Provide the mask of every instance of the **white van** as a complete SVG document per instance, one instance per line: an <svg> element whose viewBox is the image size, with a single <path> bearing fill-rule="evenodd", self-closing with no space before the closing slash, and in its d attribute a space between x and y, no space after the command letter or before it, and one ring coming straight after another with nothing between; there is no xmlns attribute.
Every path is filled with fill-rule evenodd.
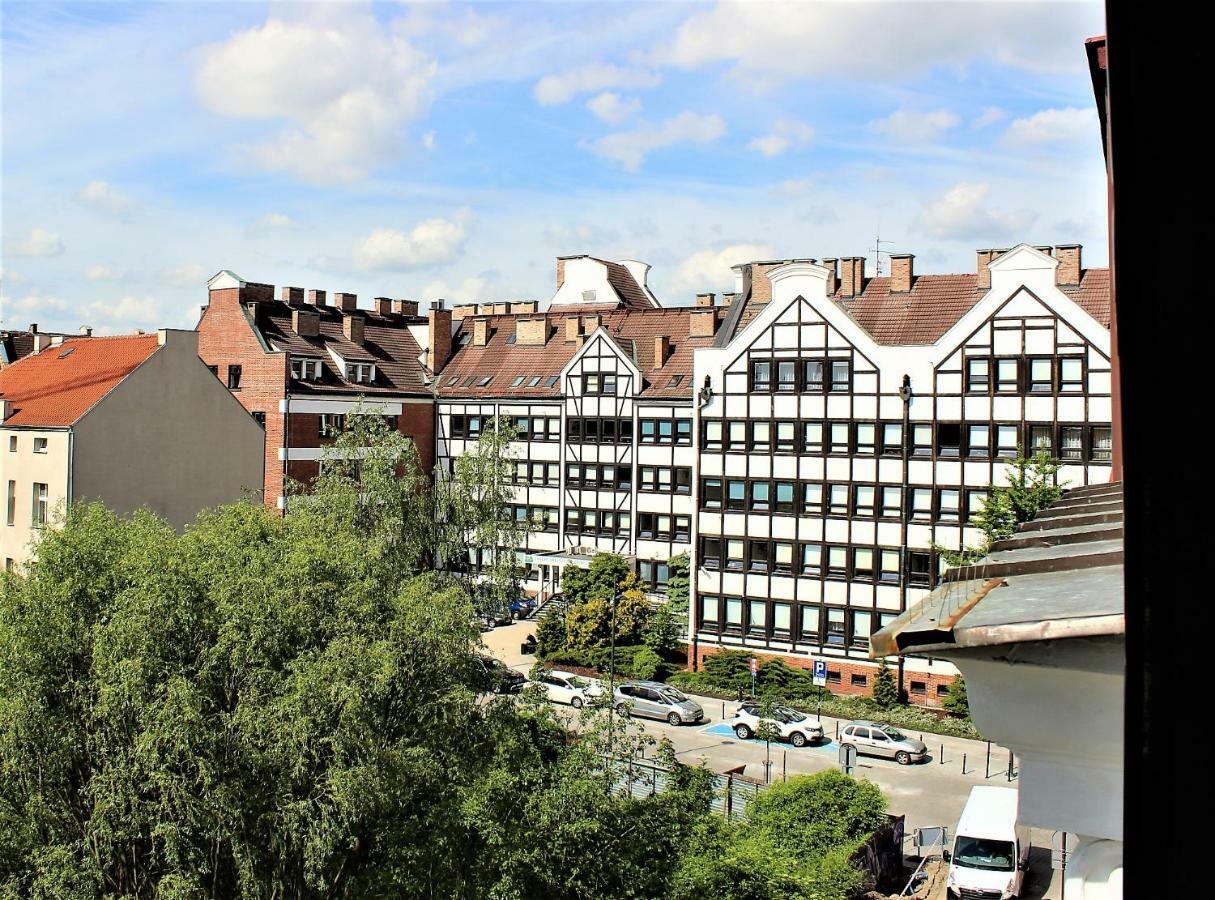
<svg viewBox="0 0 1215 900"><path fill-rule="evenodd" d="M1017 825L1018 793L1016 789L992 786L974 786L956 828L952 854L945 856L950 865L948 880L948 896L967 900L1005 900L1020 896L1030 847L1028 829Z"/></svg>

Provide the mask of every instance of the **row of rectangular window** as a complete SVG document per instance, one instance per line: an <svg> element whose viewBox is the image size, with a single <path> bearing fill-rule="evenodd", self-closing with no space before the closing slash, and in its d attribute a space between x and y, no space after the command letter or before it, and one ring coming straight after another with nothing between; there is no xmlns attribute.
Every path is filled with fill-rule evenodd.
<svg viewBox="0 0 1215 900"><path fill-rule="evenodd" d="M795 575L803 577L823 578L896 585L900 583L902 566L900 550L892 548L759 539L727 538L703 536L700 543L700 566L705 569ZM931 587L935 580L932 552L915 550L907 553L907 577L909 585L915 587Z"/></svg>
<svg viewBox="0 0 1215 900"><path fill-rule="evenodd" d="M538 526L540 530L553 532L557 531L557 508L533 505L509 505L507 514L518 523L531 523Z"/></svg>
<svg viewBox="0 0 1215 900"><path fill-rule="evenodd" d="M566 488L614 490L629 490L632 486L632 473L630 465L568 463L566 467ZM638 489L642 492L670 493L687 495L691 493L692 467L640 466ZM513 483L555 487L559 485L560 465L555 462L516 461Z"/></svg>
<svg viewBox="0 0 1215 900"><path fill-rule="evenodd" d="M1030 394L1083 393L1085 388L1085 369L1083 356L1019 356L1011 357L989 356L967 356L965 362L966 381L965 386L967 394Z"/></svg>
<svg viewBox="0 0 1215 900"><path fill-rule="evenodd" d="M836 358L792 359L752 358L750 362L750 391L754 393L842 393L851 392L851 360Z"/></svg>
<svg viewBox="0 0 1215 900"><path fill-rule="evenodd" d="M555 442L560 440L561 432L561 421L559 416L552 417L538 416L513 416L510 421L517 433L516 439L520 441Z"/></svg>
<svg viewBox="0 0 1215 900"><path fill-rule="evenodd" d="M45 454L48 452L48 438L43 436L34 436L32 439L32 449L34 453ZM19 448L19 442L18 435L12 434L9 440L9 452L17 452Z"/></svg>
<svg viewBox="0 0 1215 900"><path fill-rule="evenodd" d="M700 508L707 511L755 512L802 516L901 520L904 488L894 485L794 481L759 479L723 479L714 477L701 479ZM961 503L965 496L966 522L981 510L989 493L987 489L940 488L909 486L907 490L910 518L914 521L959 522L962 510Z"/></svg>
<svg viewBox="0 0 1215 900"><path fill-rule="evenodd" d="M614 510L597 510L566 507L565 533L569 535L592 535L629 537L632 516L629 512Z"/></svg>
<svg viewBox="0 0 1215 900"><path fill-rule="evenodd" d="M567 419L567 426L566 442L571 443L632 444L633 438L633 423L631 419L600 418L578 418L572 417Z"/></svg>
<svg viewBox="0 0 1215 900"><path fill-rule="evenodd" d="M702 629L766 638L779 638L826 646L867 649L875 621L879 629L891 623L898 614L806 604L793 604L785 602L721 595L700 595L699 621ZM797 629L794 633L795 607Z"/></svg>
<svg viewBox="0 0 1215 900"><path fill-rule="evenodd" d="M637 564L637 572L638 578L644 588L653 593L666 593L669 579L669 565L667 560L656 560L638 559Z"/></svg>
<svg viewBox="0 0 1215 900"><path fill-rule="evenodd" d="M49 517L49 484L33 482L32 489L31 523L35 526L41 526L47 524ZM16 523L17 493L17 484L15 480L9 480L7 484L6 507L6 524L13 527Z"/></svg>
<svg viewBox="0 0 1215 900"><path fill-rule="evenodd" d="M346 414L319 414L318 419L318 437L325 438L334 438L346 429L347 419ZM394 415L386 415L382 417L389 431L398 431L398 417ZM255 413L253 417L258 418L260 424L264 425L265 419L264 413Z"/></svg>

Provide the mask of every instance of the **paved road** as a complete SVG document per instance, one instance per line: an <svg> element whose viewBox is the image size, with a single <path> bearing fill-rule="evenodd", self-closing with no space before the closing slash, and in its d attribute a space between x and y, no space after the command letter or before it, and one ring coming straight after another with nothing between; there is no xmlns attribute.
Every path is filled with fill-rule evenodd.
<svg viewBox="0 0 1215 900"><path fill-rule="evenodd" d="M924 735L931 754L926 762L902 767L893 761L859 756L857 774L877 784L888 798L891 813L906 815L906 834L921 826L946 825L952 835L972 786L979 784L1007 785L1008 750L991 745L991 774L985 777L987 745L983 742ZM706 712L707 722L693 726L672 726L665 722L637 720L654 738L669 738L681 760L693 764L702 763L717 772L741 766L746 776L764 779L765 761L771 759L771 779L838 768L838 745L833 739L823 746L798 748L775 742L769 747L755 739L740 741L727 724L737 704L709 698L696 698ZM522 653L520 645L535 628L535 622L525 620L481 635L488 652L525 674L530 670L535 658ZM1057 898L1058 886L1044 890L1051 876L1048 851L1033 854L1027 898ZM1050 847L1050 833L1034 830L1031 835L1035 847ZM823 726L828 737L835 737L837 720L823 716ZM966 772L961 768L965 754Z"/></svg>

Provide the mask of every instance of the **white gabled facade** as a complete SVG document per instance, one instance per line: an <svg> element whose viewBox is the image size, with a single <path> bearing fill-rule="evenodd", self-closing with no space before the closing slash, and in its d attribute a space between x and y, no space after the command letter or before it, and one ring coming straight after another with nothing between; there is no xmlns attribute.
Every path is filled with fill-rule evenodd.
<svg viewBox="0 0 1215 900"><path fill-rule="evenodd" d="M990 264L991 289L932 344L879 344L827 291L834 270L804 261L769 270L771 301L724 347L696 350L694 384L710 386L696 406L697 442L691 631L694 656L727 646L828 661L832 688L861 691L869 688L868 636L933 587L938 567L933 545L955 549L978 544L981 534L966 523L1019 446L1045 445L1065 463L1059 477L1073 486L1107 481L1111 414L1108 330L1056 286L1056 258L1022 244ZM955 671L943 662L909 660L905 684L915 702L930 702Z"/></svg>

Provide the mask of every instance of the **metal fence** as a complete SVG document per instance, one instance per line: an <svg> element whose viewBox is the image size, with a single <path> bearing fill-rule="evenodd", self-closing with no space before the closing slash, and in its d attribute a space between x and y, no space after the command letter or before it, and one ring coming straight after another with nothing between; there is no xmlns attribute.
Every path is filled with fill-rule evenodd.
<svg viewBox="0 0 1215 900"><path fill-rule="evenodd" d="M671 778L670 770L661 764L651 760L635 758L627 760L610 760L605 763L613 776L613 789L639 799L649 797L666 790ZM712 779L713 794L710 809L732 821L745 820L750 802L765 789L765 785L731 774L713 774Z"/></svg>

